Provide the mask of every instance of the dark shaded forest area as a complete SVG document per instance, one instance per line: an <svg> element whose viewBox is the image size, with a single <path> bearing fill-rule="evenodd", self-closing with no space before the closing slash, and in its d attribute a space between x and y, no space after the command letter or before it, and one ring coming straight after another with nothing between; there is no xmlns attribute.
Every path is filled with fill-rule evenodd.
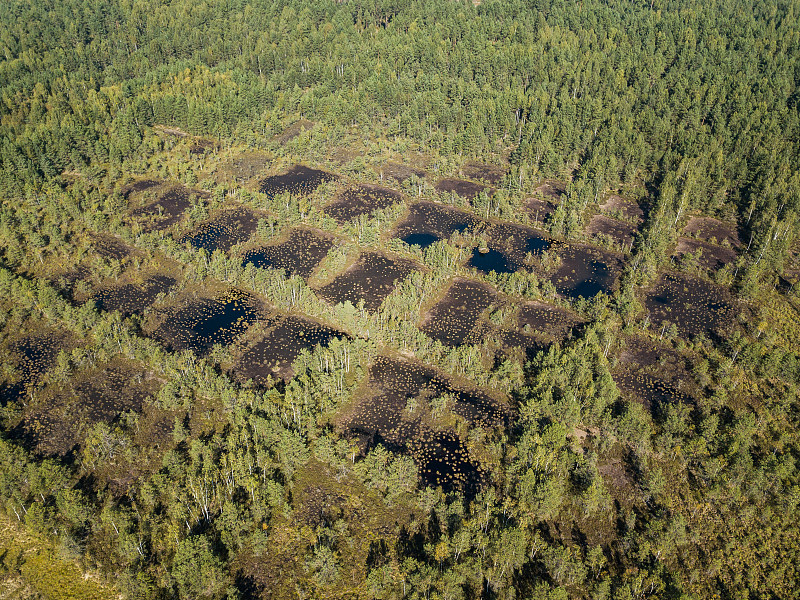
<svg viewBox="0 0 800 600"><path fill-rule="evenodd" d="M20 598L240 599L262 598L489 599L793 598L799 595L800 193L800 14L797 2L583 0L579 2L348 0L340 2L149 0L14 0L0 4L0 593Z"/></svg>

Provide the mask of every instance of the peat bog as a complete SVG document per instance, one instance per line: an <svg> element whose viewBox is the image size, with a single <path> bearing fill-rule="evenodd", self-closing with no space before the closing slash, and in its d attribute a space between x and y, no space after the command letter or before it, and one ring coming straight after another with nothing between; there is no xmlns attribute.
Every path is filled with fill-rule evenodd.
<svg viewBox="0 0 800 600"><path fill-rule="evenodd" d="M478 218L464 211L427 201L423 201L410 205L408 215L398 223L395 229L394 236L409 244L418 245L424 248L437 241L448 239L454 232L463 232L469 229L477 227L481 222Z"/></svg>
<svg viewBox="0 0 800 600"><path fill-rule="evenodd" d="M301 119L286 128L281 133L274 136L273 141L280 145L284 145L300 135L304 131L310 131L314 124L314 123L306 119Z"/></svg>
<svg viewBox="0 0 800 600"><path fill-rule="evenodd" d="M736 224L732 223L726 223L715 218L695 216L690 218L683 232L688 236L699 239L713 244L726 245L730 247L737 248L743 245L739 237Z"/></svg>
<svg viewBox="0 0 800 600"><path fill-rule="evenodd" d="M180 220L184 213L192 204L192 198L205 198L209 196L207 192L189 189L181 185L169 185L149 180L135 182L124 188L123 192L126 198L130 197L132 193L141 192L146 196L152 194L155 190L158 194L157 199L144 206L132 210L130 215L139 220L144 231L163 230L169 228Z"/></svg>
<svg viewBox="0 0 800 600"><path fill-rule="evenodd" d="M445 178L438 181L435 187L436 191L442 194L454 193L466 199L471 200L477 197L480 193L484 191L490 196L496 191L492 188L483 184L470 181L452 178Z"/></svg>
<svg viewBox="0 0 800 600"><path fill-rule="evenodd" d="M9 401L16 400L32 392L35 387L39 385L43 377L54 365L55 360L61 350L67 350L75 343L70 333L59 330L45 330L31 335L27 335L9 343L7 364L12 367L16 376L15 381L3 383L0 387L0 402L4 405Z"/></svg>
<svg viewBox="0 0 800 600"><path fill-rule="evenodd" d="M580 245L563 245L557 250L562 264L551 278L557 292L568 298L591 298L602 292L608 294L613 292L618 276L622 269L622 261L617 255L593 247Z"/></svg>
<svg viewBox="0 0 800 600"><path fill-rule="evenodd" d="M343 303L349 301L356 307L363 299L365 309L369 311L375 311L387 296L394 290L395 286L413 271L418 269L418 265L410 260L391 258L377 252L366 251L362 253L354 264L327 284L317 289L317 293L323 298L334 304Z"/></svg>
<svg viewBox="0 0 800 600"><path fill-rule="evenodd" d="M503 427L508 424L509 412L483 392L458 386L432 368L408 360L379 356L369 368L369 392L341 421L340 426L348 433L359 438L366 451L370 446L380 443L390 450L409 454L416 461L422 481L428 485L441 485L445 490L462 489L468 494L474 494L486 478L484 468L469 455L464 443L450 427L437 426L436 422L449 414L456 415L472 425L482 427Z"/></svg>
<svg viewBox="0 0 800 600"><path fill-rule="evenodd" d="M290 193L294 195L310 195L323 183L337 179L337 175L321 170L315 169L302 165L292 165L285 173L270 176L262 180L259 184L259 191L270 197L274 197L282 193Z"/></svg>
<svg viewBox="0 0 800 600"><path fill-rule="evenodd" d="M427 174L425 170L419 168L404 164L392 162L387 162L380 167L379 174L384 177L393 179L401 183L409 179L413 176L420 178L424 178Z"/></svg>
<svg viewBox="0 0 800 600"><path fill-rule="evenodd" d="M228 345L232 343L253 324L262 320L266 315L262 303L248 293L233 288L212 298L198 298L167 311L167 315L152 333L152 337L158 340L169 350L178 351L188 349L200 356L205 355L215 344Z"/></svg>
<svg viewBox="0 0 800 600"><path fill-rule="evenodd" d="M519 309L516 316L516 327L500 333L503 346L510 351L511 355L520 355L525 360L531 360L538 352L547 348L554 342L560 342L567 338L573 330L584 323L579 317L567 309L536 301L524 303Z"/></svg>
<svg viewBox="0 0 800 600"><path fill-rule="evenodd" d="M594 237L607 236L617 243L625 247L631 246L636 232L637 232L637 227L628 222L603 215L596 215L592 217L585 230L586 234Z"/></svg>
<svg viewBox="0 0 800 600"><path fill-rule="evenodd" d="M110 423L125 411L142 412L145 399L157 392L161 383L142 371L126 366L115 366L91 370L77 381L68 385L66 390L58 392L50 398L46 394L41 402L27 410L20 428L22 437L33 450L44 455L66 455L83 442L91 425L101 421Z"/></svg>
<svg viewBox="0 0 800 600"><path fill-rule="evenodd" d="M194 248L206 250L210 254L217 250L227 251L235 245L247 241L257 229L258 218L252 211L243 207L238 207L221 213L212 219L200 225L197 230L180 238L179 243L189 242Z"/></svg>
<svg viewBox="0 0 800 600"><path fill-rule="evenodd" d="M486 182L491 185L495 185L500 184L507 173L505 168L495 165L481 163L472 161L463 165L461 169L463 176L469 179L478 179Z"/></svg>
<svg viewBox="0 0 800 600"><path fill-rule="evenodd" d="M389 188L375 185L363 184L344 190L335 201L324 208L325 212L341 224L364 214L369 214L375 211L387 208L403 200L403 194Z"/></svg>
<svg viewBox="0 0 800 600"><path fill-rule="evenodd" d="M616 194L610 194L603 204L599 205L599 209L605 213L618 218L636 223L640 222L644 218L645 214L641 206L633 200L626 199Z"/></svg>
<svg viewBox="0 0 800 600"><path fill-rule="evenodd" d="M485 247L479 247L474 250L468 265L484 273L494 271L498 273L512 273L523 267L529 255L537 255L550 248L550 241L542 234L528 227L504 223L493 223L488 225L485 235L487 242Z"/></svg>
<svg viewBox="0 0 800 600"><path fill-rule="evenodd" d="M129 283L101 290L91 297L98 309L108 311L118 311L125 317L135 314L140 315L157 300L159 294L166 294L174 287L177 282L174 278L164 275L155 275L141 282Z"/></svg>
<svg viewBox="0 0 800 600"><path fill-rule="evenodd" d="M265 268L282 269L290 275L297 275L307 280L314 270L327 255L333 245L334 241L332 237L320 231L303 228L296 228L289 231L288 236L285 240L272 243L247 251L242 258L242 265L250 263L259 268Z"/></svg>
<svg viewBox="0 0 800 600"><path fill-rule="evenodd" d="M453 347L468 343L475 343L479 341L470 337L481 314L496 298L495 292L486 284L463 279L456 279L449 288L443 297L428 311L423 320L420 330L445 345Z"/></svg>
<svg viewBox="0 0 800 600"><path fill-rule="evenodd" d="M731 324L734 317L733 301L727 289L701 279L674 272L669 272L661 275L643 300L651 322L660 325L666 322L675 324L680 333L690 336L701 334L716 334Z"/></svg>
<svg viewBox="0 0 800 600"><path fill-rule="evenodd" d="M682 258L688 255L697 256L699 251L698 265L706 269L712 271L716 271L727 265L732 264L738 256L736 251L729 247L721 246L709 243L696 239L680 237L674 253L675 257Z"/></svg>
<svg viewBox="0 0 800 600"><path fill-rule="evenodd" d="M293 377L292 364L304 349L312 350L318 345L326 347L333 338L346 337L344 333L305 317L293 316L276 317L270 329L247 348L236 361L232 371L239 380L244 381L252 379L255 384L263 386L278 379L287 381Z"/></svg>
<svg viewBox="0 0 800 600"><path fill-rule="evenodd" d="M110 235L95 234L91 236L91 245L95 252L104 258L118 260L123 260L133 253L133 249L117 237Z"/></svg>

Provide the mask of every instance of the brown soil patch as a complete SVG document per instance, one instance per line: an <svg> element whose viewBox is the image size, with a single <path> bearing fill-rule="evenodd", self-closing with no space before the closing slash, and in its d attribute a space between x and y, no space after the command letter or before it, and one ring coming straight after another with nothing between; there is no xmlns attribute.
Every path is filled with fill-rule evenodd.
<svg viewBox="0 0 800 600"><path fill-rule="evenodd" d="M527 199L525 202L525 208L529 213L534 222L542 222L555 212L557 204L548 200L533 197Z"/></svg>
<svg viewBox="0 0 800 600"><path fill-rule="evenodd" d="M318 345L326 347L332 339L347 336L342 332L307 318L298 316L288 316L277 319L274 326L241 354L232 370L240 381L246 381L251 379L258 385L264 386L278 379L290 380L294 375L292 364L304 349L312 350Z"/></svg>
<svg viewBox="0 0 800 600"><path fill-rule="evenodd" d="M680 237L674 255L674 256L683 257L688 254L695 255L699 250L700 256L697 263L704 268L710 270L715 271L736 261L737 255L736 251L729 247L718 246L695 239Z"/></svg>
<svg viewBox="0 0 800 600"><path fill-rule="evenodd" d="M698 217L696 216L691 218L684 229L684 234L707 242L724 245L726 244L732 247L737 248L742 245L735 223L726 223L710 217Z"/></svg>
<svg viewBox="0 0 800 600"><path fill-rule="evenodd" d="M584 323L582 319L570 311L566 309L541 302L528 302L521 306L517 315L518 326L525 332L535 334L548 341L563 341L574 328Z"/></svg>
<svg viewBox="0 0 800 600"><path fill-rule="evenodd" d="M334 202L325 207L325 212L338 222L343 223L364 214L369 214L375 211L385 209L403 200L403 195L395 190L380 186L363 184L344 190Z"/></svg>
<svg viewBox="0 0 800 600"><path fill-rule="evenodd" d="M213 141L200 138L196 140L194 144L189 148L190 155L197 156L201 156L205 154L210 150L214 148L216 145Z"/></svg>
<svg viewBox="0 0 800 600"><path fill-rule="evenodd" d="M290 275L297 275L307 280L319 264L327 255L333 245L334 241L329 235L319 231L303 228L297 228L290 231L286 240L250 250L243 256L242 265L252 263L255 267L264 268L282 269Z"/></svg>
<svg viewBox="0 0 800 600"><path fill-rule="evenodd" d="M485 191L490 196L496 191L492 188L480 183L452 178L446 178L438 181L435 187L436 191L441 194L454 193L466 199L471 200L478 196L481 192Z"/></svg>
<svg viewBox="0 0 800 600"><path fill-rule="evenodd" d="M666 321L674 323L682 334L690 336L701 334L718 333L732 324L734 313L733 299L727 289L708 282L679 273L670 272L662 275L645 297L644 303L653 324L661 324Z"/></svg>
<svg viewBox="0 0 800 600"><path fill-rule="evenodd" d="M390 258L376 252L363 252L357 262L337 277L333 281L317 290L319 295L334 304L343 303L348 300L356 307L362 299L366 310L373 311L377 309L383 301L394 289L397 283L405 278L413 271L418 269L417 265L410 260Z"/></svg>
<svg viewBox="0 0 800 600"><path fill-rule="evenodd" d="M161 385L159 381L150 377L148 373L124 365L93 370L68 385L66 391L62 391L28 411L22 424L28 443L40 453L46 455L66 455L77 446L82 445L90 427L100 421L111 422L122 412L130 410L141 412L145 399L155 393Z"/></svg>
<svg viewBox="0 0 800 600"><path fill-rule="evenodd" d="M134 250L120 239L114 236L106 234L91 234L91 245L98 254L106 258L118 260L122 260L129 256Z"/></svg>
<svg viewBox="0 0 800 600"><path fill-rule="evenodd" d="M303 165L294 165L285 173L267 177L259 183L259 191L271 197L287 192L296 195L310 195L324 182L336 180L337 176L328 172L307 167Z"/></svg>
<svg viewBox="0 0 800 600"><path fill-rule="evenodd" d="M566 183L554 180L546 180L534 189L534 194L540 198L551 202L556 205L560 203L561 195L566 193Z"/></svg>
<svg viewBox="0 0 800 600"><path fill-rule="evenodd" d="M8 344L8 357L6 361L9 366L13 367L15 378L4 383L0 389L0 398L4 404L31 394L39 385L43 377L54 365L56 358L61 350L69 350L75 342L71 334L62 330L52 330L48 329L34 334L25 336L13 341Z"/></svg>
<svg viewBox="0 0 800 600"><path fill-rule="evenodd" d="M622 261L617 255L590 246L576 245L564 245L557 249L561 260L561 265L551 279L559 293L570 298L591 298L602 292L608 294L613 293L619 275L622 269Z"/></svg>
<svg viewBox="0 0 800 600"><path fill-rule="evenodd" d="M591 236L607 236L620 245L627 247L631 245L637 228L632 224L602 215L594 215L586 228L586 233Z"/></svg>
<svg viewBox="0 0 800 600"><path fill-rule="evenodd" d="M162 186L154 187L151 180L130 185L125 193L128 195L133 192L137 184L147 184L142 195L146 196L157 195L157 199L144 206L131 211L131 215L140 220L145 231L161 230L169 228L180 220L185 212L191 205L194 198L207 198L209 193L190 189L180 185Z"/></svg>
<svg viewBox="0 0 800 600"><path fill-rule="evenodd" d="M141 315L148 307L155 303L159 295L168 293L177 282L174 278L163 275L157 275L136 283L128 283L115 287L101 290L92 297L96 304L98 309L108 311L119 311L125 317L135 314Z"/></svg>
<svg viewBox="0 0 800 600"><path fill-rule="evenodd" d="M669 404L678 403L694 404L693 398L662 379L643 372L617 372L613 374L613 379L620 389L640 400L656 419L661 415Z"/></svg>
<svg viewBox="0 0 800 600"><path fill-rule="evenodd" d="M305 119L300 119L300 120L289 126L281 133L277 135L272 140L280 145L284 145L301 134L304 131L310 131L314 124L313 122Z"/></svg>
<svg viewBox="0 0 800 600"><path fill-rule="evenodd" d="M264 173L269 167L271 160L269 156L258 153L246 153L231 159L222 169L223 174L228 176L238 183L243 184Z"/></svg>
<svg viewBox="0 0 800 600"><path fill-rule="evenodd" d="M379 168L379 174L387 178L390 178L402 183L413 176L420 178L424 178L427 174L425 170L415 167L403 164L391 162L387 162Z"/></svg>
<svg viewBox="0 0 800 600"><path fill-rule="evenodd" d="M200 225L195 232L182 236L178 241L182 243L189 242L193 247L205 249L210 254L217 250L228 251L235 245L247 241L257 229L258 216L245 207L238 207L221 213L209 221Z"/></svg>
<svg viewBox="0 0 800 600"><path fill-rule="evenodd" d="M620 196L612 194L607 198L603 204L599 205L599 209L602 211L629 221L640 222L644 217L644 212L641 206L637 203L631 200L626 199Z"/></svg>
<svg viewBox="0 0 800 600"><path fill-rule="evenodd" d="M458 416L474 426L501 427L507 424L509 417L508 411L483 392L459 387L432 368L414 362L380 356L369 369L369 393L355 405L350 413L341 420L340 427L345 431L359 438L365 450L374 445L383 444L388 450L409 454L418 465L420 476L425 485L441 486L446 490L458 488L470 495L475 493L487 478L484 467L471 458L463 441L449 428L433 428L429 422L432 406L442 405L439 399L446 398L447 412Z"/></svg>
<svg viewBox="0 0 800 600"><path fill-rule="evenodd" d="M453 347L468 343L477 343L481 341L471 335L482 312L492 304L496 297L494 290L487 285L482 283L461 279L456 279L447 291L443 298L432 307L425 316L420 329L428 335L445 345Z"/></svg>
<svg viewBox="0 0 800 600"><path fill-rule="evenodd" d="M486 182L491 185L496 185L502 182L507 173L507 169L503 167L471 161L462 166L461 171L462 175L469 179L478 179Z"/></svg>

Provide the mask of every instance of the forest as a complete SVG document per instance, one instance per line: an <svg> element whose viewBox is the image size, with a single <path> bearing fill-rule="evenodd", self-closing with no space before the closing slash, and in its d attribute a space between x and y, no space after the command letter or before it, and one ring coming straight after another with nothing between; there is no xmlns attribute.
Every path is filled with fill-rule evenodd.
<svg viewBox="0 0 800 600"><path fill-rule="evenodd" d="M324 0L314 3L291 0L9 0L0 9L0 597L30 600L223 600L335 598L455 600L578 599L779 599L800 597L800 7L796 0L578 0Z"/></svg>

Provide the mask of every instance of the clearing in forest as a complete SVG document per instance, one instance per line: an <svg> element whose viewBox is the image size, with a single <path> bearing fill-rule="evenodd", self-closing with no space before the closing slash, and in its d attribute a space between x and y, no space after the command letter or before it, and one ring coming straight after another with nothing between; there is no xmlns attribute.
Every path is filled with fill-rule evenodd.
<svg viewBox="0 0 800 600"><path fill-rule="evenodd" d="M300 227L290 230L286 239L270 243L264 246L252 249L246 252L241 260L243 265L250 263L259 268L265 268L282 269L290 275L297 275L307 280L314 270L327 255L333 245L334 241L330 235L317 230Z"/></svg>
<svg viewBox="0 0 800 600"><path fill-rule="evenodd" d="M204 249L210 254L217 250L227 251L235 245L247 241L257 229L258 218L256 214L244 207L237 207L220 213L210 220L200 225L194 232L185 235L178 239L180 243L188 242L195 248Z"/></svg>
<svg viewBox="0 0 800 600"><path fill-rule="evenodd" d="M324 211L340 224L351 220L361 215L370 214L375 211L384 209L394 205L403 200L403 194L389 188L375 185L362 184L347 189L341 193L335 201L325 207Z"/></svg>
<svg viewBox="0 0 800 600"><path fill-rule="evenodd" d="M495 190L486 185L470 181L452 178L445 178L438 181L435 187L436 191L441 194L446 194L453 193L466 199L471 200L477 197L480 193L485 191L490 196L494 194Z"/></svg>
<svg viewBox="0 0 800 600"><path fill-rule="evenodd" d="M75 343L72 335L64 330L44 329L34 334L26 335L9 343L7 349L7 356L3 361L6 366L5 381L0 387L0 401L4 406L10 401L15 401L31 394L39 384L44 376L54 365L56 358L61 350L69 350Z"/></svg>
<svg viewBox="0 0 800 600"><path fill-rule="evenodd" d="M121 261L131 255L135 251L120 239L110 234L90 234L92 247L97 254L107 259L112 259Z"/></svg>
<svg viewBox="0 0 800 600"><path fill-rule="evenodd" d="M52 395L45 393L37 404L26 409L20 432L29 447L44 455L66 455L76 447L82 445L91 426L100 421L110 423L125 411L141 412L146 398L156 393L161 384L147 373L126 363L92 369L73 378L64 390L61 385Z"/></svg>
<svg viewBox="0 0 800 600"><path fill-rule="evenodd" d="M356 263L328 283L317 290L318 294L323 298L334 304L343 303L348 300L356 307L363 300L365 309L369 311L375 311L387 296L393 291L397 284L404 279L413 271L419 268L417 264L409 260L388 257L380 253L367 251L362 253Z"/></svg>
<svg viewBox="0 0 800 600"><path fill-rule="evenodd" d="M241 185L263 174L270 164L271 160L269 156L259 153L246 153L233 158L220 168L219 172L215 173L215 179L222 181L232 181Z"/></svg>
<svg viewBox="0 0 800 600"><path fill-rule="evenodd" d="M644 211L640 205L634 201L627 199L615 194L612 194L608 196L603 204L599 205L600 210L610 216L618 219L639 224L644 218Z"/></svg>
<svg viewBox="0 0 800 600"><path fill-rule="evenodd" d="M585 322L581 318L567 309L536 301L530 301L521 306L517 315L518 326L527 333L531 333L552 342L565 340L572 330Z"/></svg>
<svg viewBox="0 0 800 600"><path fill-rule="evenodd" d="M229 345L252 325L264 319L266 312L261 302L253 296L240 290L230 289L211 298L198 298L190 301L186 304L167 311L167 315L153 331L152 336L169 349L175 351L190 349L200 356L206 354L214 344Z"/></svg>
<svg viewBox="0 0 800 600"><path fill-rule="evenodd" d="M284 317L277 317L274 325L246 349L237 359L232 371L241 382L252 379L255 384L264 386L278 379L288 380L295 376L291 365L304 349L312 350L318 345L326 347L332 339L347 336L342 332L305 317L291 315Z"/></svg>
<svg viewBox="0 0 800 600"><path fill-rule="evenodd" d="M688 236L699 239L712 244L716 244L726 246L733 248L739 248L742 244L741 240L738 234L736 223L727 223L711 217L705 217L695 216L690 218L683 232Z"/></svg>
<svg viewBox="0 0 800 600"><path fill-rule="evenodd" d="M630 248L633 242L634 236L637 231L637 227L628 222L603 215L594 215L586 227L585 233L590 236L597 237L606 236L618 245L624 248Z"/></svg>
<svg viewBox="0 0 800 600"><path fill-rule="evenodd" d="M209 198L208 192L190 189L179 184L177 185L151 180L140 180L123 188L123 195L130 201L135 198L141 206L132 210L131 214L141 225L144 231L164 230L179 222L185 211L193 204L193 198Z"/></svg>
<svg viewBox="0 0 800 600"><path fill-rule="evenodd" d="M159 295L168 293L178 281L168 275L155 275L140 282L125 283L114 287L102 289L91 297L98 309L106 311L119 311L125 318L135 314L140 315L150 306L155 303Z"/></svg>
<svg viewBox="0 0 800 600"><path fill-rule="evenodd" d="M464 211L427 201L412 204L409 208L409 213L395 228L394 236L411 245L418 245L424 248L437 241L449 239L454 232L463 232L477 227L481 222L478 218Z"/></svg>
<svg viewBox="0 0 800 600"><path fill-rule="evenodd" d="M596 248L582 245L563 245L557 250L561 265L551 277L557 292L568 298L591 298L602 292L609 295L613 292L618 276L622 269L622 261L616 254Z"/></svg>
<svg viewBox="0 0 800 600"><path fill-rule="evenodd" d="M369 368L369 392L340 420L340 426L349 434L357 437L364 452L380 443L390 450L409 454L417 464L424 485L441 486L446 490L461 489L468 495L473 495L487 478L484 467L470 457L464 441L456 435L454 426L459 418L476 427L504 427L508 425L509 412L495 400L479 390L460 387L431 367L405 360L381 356Z"/></svg>
<svg viewBox="0 0 800 600"><path fill-rule="evenodd" d="M519 309L516 316L516 327L511 329L502 331L502 344L511 351L512 356L520 354L523 360L531 360L538 352L547 348L554 342L561 342L569 336L573 329L584 323L582 319L567 309L536 301L524 303Z"/></svg>
<svg viewBox="0 0 800 600"><path fill-rule="evenodd" d="M421 179L427 175L426 171L423 169L403 164L391 162L387 162L378 169L378 173L382 178L384 177L393 179L401 183L415 176Z"/></svg>
<svg viewBox="0 0 800 600"><path fill-rule="evenodd" d="M462 175L469 179L478 179L486 182L492 185L497 185L502 182L507 173L506 169L499 166L470 161L464 164L461 169Z"/></svg>
<svg viewBox="0 0 800 600"><path fill-rule="evenodd" d="M713 244L696 239L680 237L674 253L674 256L684 260L693 260L688 257L697 257L697 264L707 270L716 271L727 265L734 263L737 257L736 251L732 248Z"/></svg>
<svg viewBox="0 0 800 600"><path fill-rule="evenodd" d="M286 128L281 133L274 136L273 141L278 144L284 145L300 135L304 131L310 131L314 125L314 123L306 119L301 119Z"/></svg>
<svg viewBox="0 0 800 600"><path fill-rule="evenodd" d="M336 180L337 176L328 172L307 167L303 165L294 165L284 173L270 176L262 180L259 184L259 191L270 197L274 197L282 193L289 193L300 196L310 195L324 182Z"/></svg>
<svg viewBox="0 0 800 600"><path fill-rule="evenodd" d="M420 329L429 336L445 345L453 347L468 343L477 343L481 340L471 335L482 312L492 304L496 297L494 290L486 284L458 278L454 280L442 299L433 306L424 317Z"/></svg>
<svg viewBox="0 0 800 600"><path fill-rule="evenodd" d="M645 296L644 304L651 322L663 327L667 322L675 324L680 333L691 337L700 334L718 334L732 323L734 316L733 300L727 289L701 279L674 272L669 272L661 275L649 292Z"/></svg>

